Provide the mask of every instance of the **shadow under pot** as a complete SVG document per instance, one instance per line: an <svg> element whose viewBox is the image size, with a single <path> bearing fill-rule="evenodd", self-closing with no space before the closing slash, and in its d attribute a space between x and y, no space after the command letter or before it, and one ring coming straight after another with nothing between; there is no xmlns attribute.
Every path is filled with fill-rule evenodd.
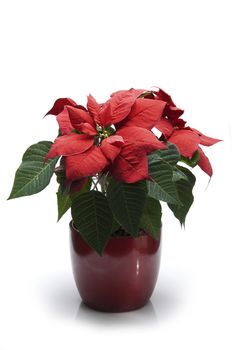
<svg viewBox="0 0 234 350"><path fill-rule="evenodd" d="M145 305L150 298L154 290L156 283L160 264L161 248L161 234L158 240L154 239L146 233L141 234L140 236L135 238L128 236L111 237L106 246L102 257L89 247L71 221L70 226L70 245L72 265L74 278L80 295L84 303L90 307L97 310L107 312L124 312L137 309Z"/></svg>

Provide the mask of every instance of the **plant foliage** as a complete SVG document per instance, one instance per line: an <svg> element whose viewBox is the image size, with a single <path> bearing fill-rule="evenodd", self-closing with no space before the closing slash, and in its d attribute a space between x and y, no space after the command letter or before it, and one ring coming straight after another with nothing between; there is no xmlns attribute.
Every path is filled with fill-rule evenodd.
<svg viewBox="0 0 234 350"><path fill-rule="evenodd" d="M212 167L202 148L204 146L211 146L221 140L209 137L197 130L188 126L181 117L184 111L176 106L170 96L161 89L149 91L143 89L117 90L105 103L99 103L89 94L86 107L80 105L68 97L57 99L47 114L56 116L59 128L59 133L54 142L42 141L30 146L24 154L21 164L16 172L13 186L9 199L30 195L40 192L48 185L53 174L55 174L59 185L57 193L58 221L71 207L71 213L75 226L89 246L101 256L111 235L122 232L137 238L143 231L158 240L160 236L162 211L160 202L166 202L176 218L184 226L186 217L193 202L193 188L195 184L195 178L190 169L197 166L211 177L213 172ZM155 128L162 134L158 137L152 132ZM61 163L56 168L59 158ZM186 167L180 165L185 162Z"/></svg>

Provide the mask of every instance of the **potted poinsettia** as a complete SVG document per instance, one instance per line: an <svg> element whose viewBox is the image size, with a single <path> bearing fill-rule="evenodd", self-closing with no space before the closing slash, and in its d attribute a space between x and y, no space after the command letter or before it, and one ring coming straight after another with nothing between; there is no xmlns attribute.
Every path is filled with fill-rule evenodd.
<svg viewBox="0 0 234 350"><path fill-rule="evenodd" d="M22 162L16 173L10 198L32 195L41 191L49 184L51 178L55 173L58 184L57 198L58 210L58 220L71 207L70 239L72 263L75 281L83 301L93 308L105 311L126 311L141 307L148 301L154 289L159 269L161 240L161 201L165 201L182 225L193 202L193 189L196 179L190 169L198 165L207 175L212 176L212 166L200 146L212 146L220 140L206 136L199 131L186 125L182 118L183 110L176 106L169 95L160 89L149 91L141 89L132 89L115 92L105 103L99 103L89 94L86 107L78 104L69 98L59 98L47 114L56 115L60 131L54 142L42 141L30 146L23 155Z"/></svg>

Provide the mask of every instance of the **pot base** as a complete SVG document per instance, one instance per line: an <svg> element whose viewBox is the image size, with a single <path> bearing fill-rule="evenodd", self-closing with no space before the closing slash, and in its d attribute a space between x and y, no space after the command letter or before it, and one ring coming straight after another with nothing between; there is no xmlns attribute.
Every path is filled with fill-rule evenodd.
<svg viewBox="0 0 234 350"><path fill-rule="evenodd" d="M93 310L98 312L109 313L124 313L138 310L146 306L149 301L149 298L144 304L138 305L131 308L132 307L126 307L126 309L122 308L118 309L114 308L113 309L107 308L108 309L103 308L99 308L89 304L83 301L82 301L86 307Z"/></svg>

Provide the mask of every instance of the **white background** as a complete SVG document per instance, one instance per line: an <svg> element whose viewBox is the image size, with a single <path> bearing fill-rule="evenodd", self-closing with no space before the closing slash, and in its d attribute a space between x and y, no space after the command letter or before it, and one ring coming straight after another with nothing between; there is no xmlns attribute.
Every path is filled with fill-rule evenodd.
<svg viewBox="0 0 234 350"><path fill-rule="evenodd" d="M233 349L234 302L233 271L234 262L233 197L233 61L233 1L198 1L136 0L132 1L72 0L61 1L3 0L0 6L0 44L1 151L0 213L1 217L0 250L0 349L92 349L146 348L191 350L196 349ZM113 91L126 88L149 88L154 85L160 86L171 94L178 106L186 109L185 118L190 126L197 128L206 134L225 140L206 151L213 165L214 175L207 189L208 177L197 168L196 172L197 182L195 193L195 202L187 219L186 231L180 230L180 225L165 208L163 220L163 250L161 270L156 290L149 304L141 310L125 314L103 314L86 309L80 302L71 273L68 239L69 214L56 224L56 184L54 180L44 192L29 198L6 201L12 185L15 171L19 164L23 153L28 146L40 140L53 140L58 132L54 116L41 119L57 97L70 97L81 103L85 103L87 94L91 93L101 102Z"/></svg>

